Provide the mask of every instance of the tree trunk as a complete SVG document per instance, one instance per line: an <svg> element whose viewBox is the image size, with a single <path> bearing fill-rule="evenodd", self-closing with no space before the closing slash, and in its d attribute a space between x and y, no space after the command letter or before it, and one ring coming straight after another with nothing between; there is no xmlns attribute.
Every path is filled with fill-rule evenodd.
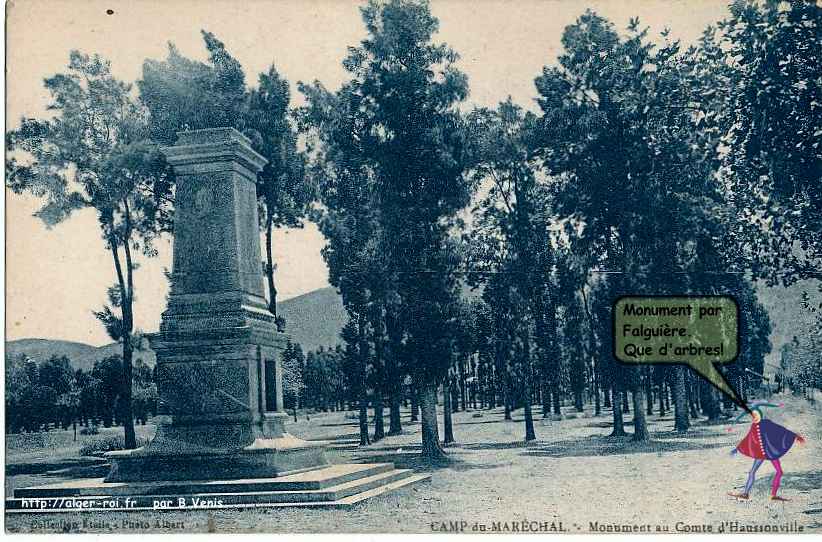
<svg viewBox="0 0 822 542"><path fill-rule="evenodd" d="M665 401L665 397L667 393L665 382L661 381L659 386L658 393L659 409L659 413L660 417L664 417L666 414Z"/></svg>
<svg viewBox="0 0 822 542"><path fill-rule="evenodd" d="M530 331L528 326L524 326L523 339L523 358L525 379L523 383L524 409L525 433L525 442L536 440L531 406L532 400L532 390L531 383L533 379L533 374L531 360L531 350Z"/></svg>
<svg viewBox="0 0 822 542"><path fill-rule="evenodd" d="M614 437L624 436L627 434L624 430L624 423L622 407L620 397L620 393L615 385L613 388L612 415L613 413L613 429L610 435Z"/></svg>
<svg viewBox="0 0 822 542"><path fill-rule="evenodd" d="M133 419L132 396L132 365L133 349L131 345L131 334L128 332L124 338L123 349L123 383L122 410L124 430L124 445L125 449L132 449L136 448L136 438Z"/></svg>
<svg viewBox="0 0 822 542"><path fill-rule="evenodd" d="M574 369L574 374L572 382L574 402L574 407L577 412L583 412L583 395L585 384L585 360L580 356L576 356L573 363Z"/></svg>
<svg viewBox="0 0 822 542"><path fill-rule="evenodd" d="M701 381L692 378L690 387L691 391L691 399L693 403L692 411L694 416L699 416L703 409L702 404L701 391Z"/></svg>
<svg viewBox="0 0 822 542"><path fill-rule="evenodd" d="M644 393L641 385L638 384L632 394L633 398L634 430L633 441L645 441L649 440L649 433L647 428L646 417L643 407L644 397Z"/></svg>
<svg viewBox="0 0 822 542"><path fill-rule="evenodd" d="M561 417L562 414L561 409L561 403L560 390L558 382L558 375L554 375L554 381L552 384L552 396L553 412L555 417Z"/></svg>
<svg viewBox="0 0 822 542"><path fill-rule="evenodd" d="M359 408L359 419L360 445L363 446L370 444L368 428L368 386L366 380L366 376L368 371L367 367L369 356L369 344L365 335L366 333L365 328L367 324L366 316L360 312L357 319L357 336L358 389L356 389Z"/></svg>
<svg viewBox="0 0 822 542"><path fill-rule="evenodd" d="M496 375L492 375L488 381L488 387L487 391L488 395L487 406L489 410L496 408L500 406L499 399L499 392L497 379Z"/></svg>
<svg viewBox="0 0 822 542"><path fill-rule="evenodd" d="M688 403L685 376L685 367L679 366L675 368L674 404L675 431L683 433L688 430L690 425L688 413Z"/></svg>
<svg viewBox="0 0 822 542"><path fill-rule="evenodd" d="M444 401L443 407L444 417L444 443L446 446L455 442L453 431L452 415L454 403L451 387L451 379L449 378L444 387L443 393Z"/></svg>
<svg viewBox="0 0 822 542"><path fill-rule="evenodd" d="M271 213L267 211L265 234L265 245L266 261L265 272L269 293L269 302L268 307L270 312L276 319L277 315L277 307L276 302L277 296L277 292L274 281L274 267L272 245L273 225Z"/></svg>
<svg viewBox="0 0 822 542"><path fill-rule="evenodd" d="M650 417L653 413L653 388L652 384L650 371L646 371L645 381L646 405L646 415Z"/></svg>
<svg viewBox="0 0 822 542"><path fill-rule="evenodd" d="M468 396L466 386L467 388L467 377L465 367L466 360L462 360L459 364L460 386L460 390L459 388L462 410L466 411L468 407ZM470 358L466 361L470 363Z"/></svg>
<svg viewBox="0 0 822 542"><path fill-rule="evenodd" d="M121 394L121 409L123 418L124 434L124 448L129 449L136 449L136 438L133 419L132 396L132 366L133 348L131 340L131 334L133 330L133 264L130 251L130 215L128 205L125 201L126 234L123 246L125 256L126 278L124 278L116 238L112 237L110 241L121 298L122 324L122 365L123 375Z"/></svg>
<svg viewBox="0 0 822 542"><path fill-rule="evenodd" d="M703 401L703 413L707 416L710 421L718 421L720 412L719 403L716 396L716 393L713 386L706 385L704 386Z"/></svg>
<svg viewBox="0 0 822 542"><path fill-rule="evenodd" d="M536 440L533 418L532 413L532 408L530 399L529 394L526 394L526 399L524 403L524 414L526 434L525 435L525 441L528 442ZM530 387L527 383L526 385L530 391Z"/></svg>
<svg viewBox="0 0 822 542"><path fill-rule="evenodd" d="M502 386L498 375L496 375L489 380L489 395L488 408L493 409L504 405L504 401L502 401Z"/></svg>
<svg viewBox="0 0 822 542"><path fill-rule="evenodd" d="M575 388L573 393L574 395L574 405L576 412L580 413L584 411L583 404L583 391L581 387Z"/></svg>
<svg viewBox="0 0 822 542"><path fill-rule="evenodd" d="M491 368L486 365L483 370L483 379L481 383L482 387L481 392L481 401L484 402L485 406L490 409L495 407L495 395L493 387L494 385L493 372Z"/></svg>
<svg viewBox="0 0 822 542"><path fill-rule="evenodd" d="M687 401L690 415L690 418L697 419L699 415L693 391L693 387L691 384L690 379L686 376L685 385Z"/></svg>
<svg viewBox="0 0 822 542"><path fill-rule="evenodd" d="M371 321L374 346L374 357L373 364L375 368L374 401L375 421L374 442L381 440L385 437L384 420L384 392L387 384L386 375L384 340L385 340L383 322L382 317L376 317Z"/></svg>
<svg viewBox="0 0 822 542"><path fill-rule="evenodd" d="M548 418L550 414L551 408L549 387L546 372L543 367L541 382L540 381L541 392L542 418Z"/></svg>
<svg viewBox="0 0 822 542"><path fill-rule="evenodd" d="M506 370L504 380L504 394L503 398L504 402L504 420L508 421L512 421L511 409L512 411L512 403L511 382L510 371Z"/></svg>
<svg viewBox="0 0 822 542"><path fill-rule="evenodd" d="M420 407L419 402L420 400L419 395L419 391L415 386L411 391L411 396L410 400L411 404L411 422L419 421Z"/></svg>
<svg viewBox="0 0 822 542"><path fill-rule="evenodd" d="M401 417L400 412L400 398L398 390L393 390L389 398L390 404L389 436L398 435L402 433Z"/></svg>
<svg viewBox="0 0 822 542"><path fill-rule="evenodd" d="M400 408L403 401L403 378L401 374L400 364L402 347L399 326L393 311L387 308L385 320L386 332L388 339L388 353L385 357L386 373L386 379L388 386L388 395L390 413L389 420L389 430L388 435L398 435L402 433L402 426Z"/></svg>
<svg viewBox="0 0 822 542"><path fill-rule="evenodd" d="M622 402L622 405L623 413L630 413L629 403L628 398L628 391L624 391L620 393L620 397Z"/></svg>
<svg viewBox="0 0 822 542"><path fill-rule="evenodd" d="M383 400L380 391L377 390L374 403L374 419L375 427L373 441L374 443L384 438L385 434L384 430L383 405Z"/></svg>
<svg viewBox="0 0 822 542"><path fill-rule="evenodd" d="M422 457L431 462L439 461L443 460L447 457L439 442L437 411L437 385L430 383L423 383L418 387L419 393L419 397L421 420Z"/></svg>
<svg viewBox="0 0 822 542"><path fill-rule="evenodd" d="M365 397L365 393L361 392L359 403L359 422L360 446L365 446L370 444L368 429L368 419L367 398Z"/></svg>
<svg viewBox="0 0 822 542"><path fill-rule="evenodd" d="M595 357L596 335L594 329L594 324L592 315L588 303L588 299L585 290L585 285L580 290L582 296L584 309L588 322L588 340L589 350L591 354L591 373L592 385L595 397L595 416L601 415L601 407L600 403L601 375L599 375L598 366ZM605 408L609 407L608 400L608 395L607 390L604 390L605 396Z"/></svg>

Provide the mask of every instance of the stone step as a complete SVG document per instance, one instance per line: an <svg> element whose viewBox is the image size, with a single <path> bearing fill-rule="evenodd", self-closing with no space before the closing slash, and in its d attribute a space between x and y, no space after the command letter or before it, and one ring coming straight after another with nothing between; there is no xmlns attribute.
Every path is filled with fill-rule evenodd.
<svg viewBox="0 0 822 542"><path fill-rule="evenodd" d="M413 471L406 469L392 469L392 470L357 479L322 489L265 493L259 495L267 502L289 502L334 501L373 489L413 475Z"/></svg>
<svg viewBox="0 0 822 542"><path fill-rule="evenodd" d="M332 465L295 474L275 478L205 481L141 482L104 482L102 478L77 480L43 486L18 488L13 491L16 498L47 497L73 497L157 495L179 495L229 493L241 493L275 491L316 490L330 487L354 480L389 471L394 468L392 463L372 463L370 464L352 464Z"/></svg>
<svg viewBox="0 0 822 542"><path fill-rule="evenodd" d="M350 506L365 500L412 484L418 482L430 479L431 474L423 474L414 473L387 484L337 500L330 504L342 506Z"/></svg>
<svg viewBox="0 0 822 542"><path fill-rule="evenodd" d="M122 495L110 496L105 495L74 497L23 498L19 497L6 500L6 509L9 513L20 512L48 512L113 511L204 509L297 506L351 506L364 500L429 478L428 474L416 474L410 469L392 469L320 489L210 493L181 495L177 494L151 495L138 495L126 497Z"/></svg>

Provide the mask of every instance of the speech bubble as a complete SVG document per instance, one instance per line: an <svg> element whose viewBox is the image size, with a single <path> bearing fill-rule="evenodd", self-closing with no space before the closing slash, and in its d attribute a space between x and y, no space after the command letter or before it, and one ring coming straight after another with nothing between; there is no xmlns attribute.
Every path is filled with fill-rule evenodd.
<svg viewBox="0 0 822 542"><path fill-rule="evenodd" d="M745 410L751 412L745 403L717 366L735 361L739 353L739 307L734 298L729 296L625 296L617 299L614 304L613 320L614 324L613 341L615 358L622 363L630 365L659 364L686 365Z"/></svg>

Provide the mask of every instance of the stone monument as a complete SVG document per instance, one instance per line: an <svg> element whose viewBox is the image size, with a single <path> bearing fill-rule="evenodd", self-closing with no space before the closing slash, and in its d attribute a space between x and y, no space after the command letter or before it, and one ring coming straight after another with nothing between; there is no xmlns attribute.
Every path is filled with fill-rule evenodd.
<svg viewBox="0 0 822 542"><path fill-rule="evenodd" d="M109 453L113 465L106 482L259 478L274 477L327 465L323 443L303 441L288 434L284 428L280 355L288 338L278 331L264 296L255 181L266 160L252 149L250 141L232 127L179 132L177 145L163 149L177 176L172 277L167 309L163 314L159 333L150 341L157 357L156 377L162 418L153 441L138 450Z"/></svg>
<svg viewBox="0 0 822 542"><path fill-rule="evenodd" d="M396 468L390 463L327 464L324 442L299 440L285 432L279 359L287 337L278 332L264 300L255 181L266 160L251 149L249 140L234 129L211 129L179 133L178 144L164 150L177 175L172 278L167 310L163 314L159 332L151 341L158 360L155 375L161 403L155 438L143 448L106 453L112 464L107 478L79 478L43 486L14 488L14 497L6 499L6 512L15 513L38 511L76 513L74 506L82 506L84 511L113 511L211 509L254 506L345 507L429 478L429 474ZM83 499L71 507L59 507L60 498Z"/></svg>

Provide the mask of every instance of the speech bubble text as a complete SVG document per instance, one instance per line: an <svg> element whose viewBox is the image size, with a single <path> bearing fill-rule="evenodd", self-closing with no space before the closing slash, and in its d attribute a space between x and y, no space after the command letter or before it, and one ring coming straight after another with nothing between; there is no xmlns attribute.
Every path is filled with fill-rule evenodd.
<svg viewBox="0 0 822 542"><path fill-rule="evenodd" d="M735 361L739 353L739 308L734 298L727 296L636 296L619 298L614 305L614 354L617 360L625 364L637 365L648 364L685 364L746 410L746 405L716 366Z"/></svg>

